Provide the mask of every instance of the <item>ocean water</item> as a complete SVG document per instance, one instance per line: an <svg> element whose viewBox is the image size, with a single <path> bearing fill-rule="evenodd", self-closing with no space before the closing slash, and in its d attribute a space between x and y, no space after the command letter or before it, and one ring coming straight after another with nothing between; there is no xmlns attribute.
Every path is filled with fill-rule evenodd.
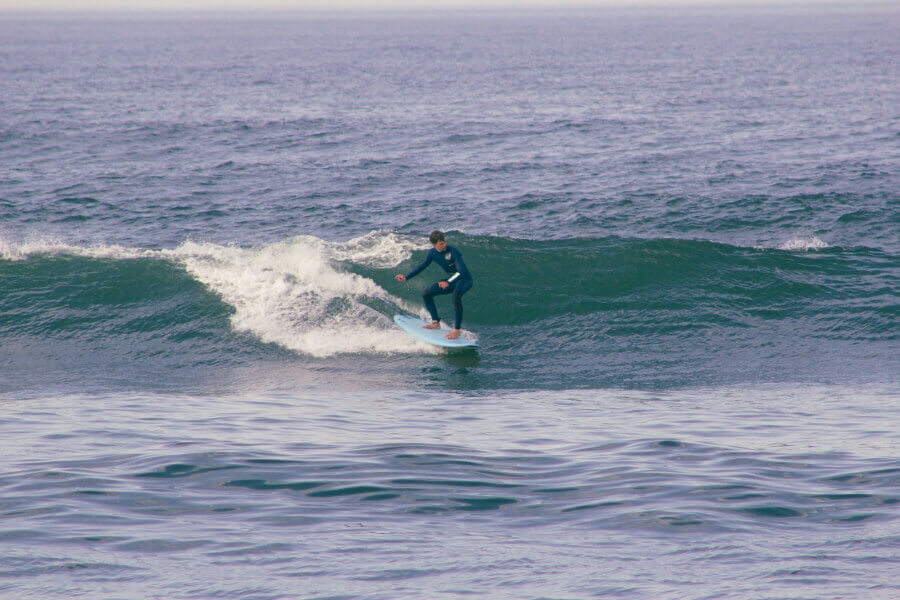
<svg viewBox="0 0 900 600"><path fill-rule="evenodd" d="M898 15L887 7L734 10L298 15L0 16L0 598L491 599L891 599L900 597L900 111ZM465 302L464 334L482 343L481 352L442 352L412 340L391 324L394 311L423 315L420 290L441 276L436 266L404 285L392 278L421 261L434 228L445 229L476 278ZM447 319L453 310L444 296L438 307Z"/></svg>

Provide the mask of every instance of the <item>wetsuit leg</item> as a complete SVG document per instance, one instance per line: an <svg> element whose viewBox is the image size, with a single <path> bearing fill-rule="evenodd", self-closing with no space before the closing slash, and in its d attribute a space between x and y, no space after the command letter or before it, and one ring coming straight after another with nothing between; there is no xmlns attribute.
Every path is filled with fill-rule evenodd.
<svg viewBox="0 0 900 600"><path fill-rule="evenodd" d="M453 288L453 297L455 313L455 320L454 329L460 329L463 315L463 308L461 298L473 285L473 281L469 279L456 282L455 286Z"/></svg>
<svg viewBox="0 0 900 600"><path fill-rule="evenodd" d="M440 321L433 297L446 294L451 293L453 288L441 289L437 283L434 283L423 291L423 301L431 317L432 321Z"/></svg>

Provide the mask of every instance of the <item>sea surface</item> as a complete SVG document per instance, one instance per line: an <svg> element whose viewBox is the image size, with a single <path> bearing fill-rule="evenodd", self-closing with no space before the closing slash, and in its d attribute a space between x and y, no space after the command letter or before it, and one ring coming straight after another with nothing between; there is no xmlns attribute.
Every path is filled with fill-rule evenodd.
<svg viewBox="0 0 900 600"><path fill-rule="evenodd" d="M897 599L900 584L900 15L888 4L873 7L440 13L46 15L0 14L0 599L557 599ZM406 284L394 280L424 259L431 229L444 229L476 278L464 301L464 334L482 345L480 352L443 352L408 338L390 321L396 310L424 316L420 291L444 274L434 266ZM438 304L443 318L453 317L447 295Z"/></svg>

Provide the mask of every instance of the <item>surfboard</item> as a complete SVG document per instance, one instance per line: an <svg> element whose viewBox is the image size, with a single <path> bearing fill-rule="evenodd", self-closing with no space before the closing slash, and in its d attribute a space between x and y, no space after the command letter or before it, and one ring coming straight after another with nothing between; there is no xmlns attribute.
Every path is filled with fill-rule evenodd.
<svg viewBox="0 0 900 600"><path fill-rule="evenodd" d="M454 339L447 339L444 337L449 331L449 329L424 329L423 326L429 323L417 318L399 314L394 316L395 323L406 333L420 340L433 345L448 348L460 349L467 348L480 348L481 346L477 343L462 337Z"/></svg>

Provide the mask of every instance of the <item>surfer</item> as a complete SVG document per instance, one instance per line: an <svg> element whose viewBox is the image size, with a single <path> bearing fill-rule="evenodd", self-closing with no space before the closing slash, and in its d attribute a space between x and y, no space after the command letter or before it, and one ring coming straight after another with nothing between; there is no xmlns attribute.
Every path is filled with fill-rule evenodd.
<svg viewBox="0 0 900 600"><path fill-rule="evenodd" d="M460 251L456 248L447 244L443 232L436 230L429 235L429 240L433 247L428 252L423 262L406 275L398 274L394 277L400 282L404 282L414 277L421 272L433 262L439 265L450 277L434 283L423 291L423 300L432 320L430 324L423 326L427 329L439 329L440 325L438 313L434 301L435 296L452 293L455 312L454 328L444 337L448 339L455 339L459 337L463 311L461 298L472 286L474 282L471 274L463 261Z"/></svg>

